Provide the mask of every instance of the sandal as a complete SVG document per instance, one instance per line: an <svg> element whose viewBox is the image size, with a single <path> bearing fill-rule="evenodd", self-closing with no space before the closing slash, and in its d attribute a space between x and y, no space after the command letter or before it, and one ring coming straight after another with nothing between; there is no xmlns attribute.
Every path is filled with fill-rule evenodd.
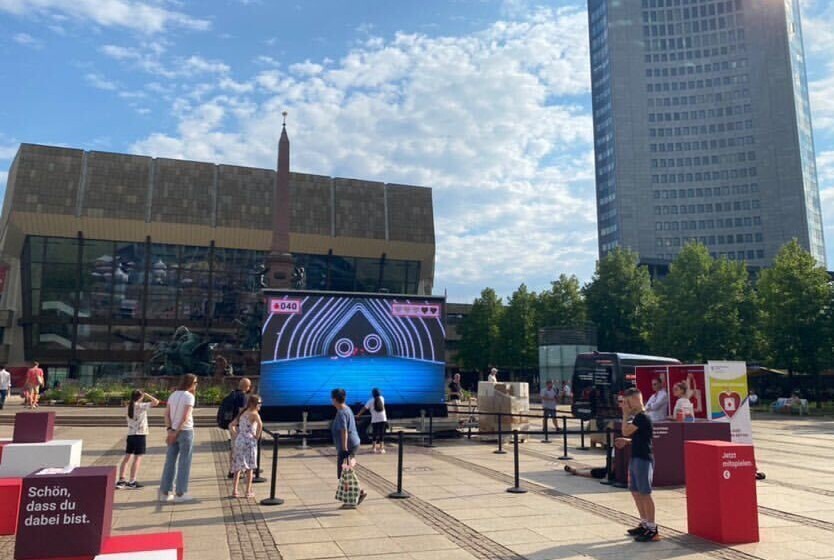
<svg viewBox="0 0 834 560"><path fill-rule="evenodd" d="M255 493L252 491L251 491L246 494L246 498L250 499L254 499L255 497Z"/></svg>
<svg viewBox="0 0 834 560"><path fill-rule="evenodd" d="M238 490L234 490L231 496L233 498L240 498L240 495Z"/></svg>

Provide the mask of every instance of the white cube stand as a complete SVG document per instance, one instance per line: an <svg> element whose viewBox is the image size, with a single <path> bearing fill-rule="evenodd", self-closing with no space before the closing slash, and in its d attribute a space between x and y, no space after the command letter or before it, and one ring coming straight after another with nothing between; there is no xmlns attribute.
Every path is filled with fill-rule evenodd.
<svg viewBox="0 0 834 560"><path fill-rule="evenodd" d="M53 440L45 443L9 443L4 446L0 466L0 477L23 477L43 468L54 467L52 468L77 467L81 465L82 445L82 440Z"/></svg>
<svg viewBox="0 0 834 560"><path fill-rule="evenodd" d="M100 554L95 556L94 560L178 560L177 549L166 549L168 550L144 551L130 552L107 554Z"/></svg>

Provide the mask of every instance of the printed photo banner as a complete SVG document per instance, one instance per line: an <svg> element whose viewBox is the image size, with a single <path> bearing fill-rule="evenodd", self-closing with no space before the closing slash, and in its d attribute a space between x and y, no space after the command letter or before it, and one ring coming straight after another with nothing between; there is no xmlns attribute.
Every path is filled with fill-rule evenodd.
<svg viewBox="0 0 834 560"><path fill-rule="evenodd" d="M731 426L732 442L753 444L752 425L748 396L747 371L746 363L738 361L709 361L706 367L709 389L710 420L729 422Z"/></svg>

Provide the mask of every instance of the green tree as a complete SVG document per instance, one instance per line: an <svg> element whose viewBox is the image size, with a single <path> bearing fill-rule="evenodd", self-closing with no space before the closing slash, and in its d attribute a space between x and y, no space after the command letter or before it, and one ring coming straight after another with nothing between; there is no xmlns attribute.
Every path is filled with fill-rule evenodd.
<svg viewBox="0 0 834 560"><path fill-rule="evenodd" d="M710 359L749 359L754 345L756 324L748 271L743 263L712 259L706 247L695 242L685 246L670 266L670 273L657 287L658 302L651 336L653 351L691 362L703 362Z"/></svg>
<svg viewBox="0 0 834 560"><path fill-rule="evenodd" d="M539 294L538 301L538 318L537 322L540 327L561 327L566 328L582 326L587 322L587 314L586 307L579 281L574 275L569 276L562 274L559 279L551 283L551 288Z"/></svg>
<svg viewBox="0 0 834 560"><path fill-rule="evenodd" d="M537 298L535 293L530 291L523 283L511 296L507 303L500 320L500 334L503 350L500 355L500 364L512 368L528 368L535 367L538 363L538 332L536 316Z"/></svg>
<svg viewBox="0 0 834 560"><path fill-rule="evenodd" d="M591 281L583 289L588 311L588 317L596 326L598 337L598 346L601 350L639 353L648 351L649 322L655 307L655 297L647 268L638 266L638 256L635 252L618 248L597 262L596 271Z"/></svg>
<svg viewBox="0 0 834 560"><path fill-rule="evenodd" d="M794 240L783 247L775 259L772 267L762 271L757 285L763 322L763 331L768 355L777 367L785 368L792 372L808 373L816 377L818 406L821 406L820 373L825 366L830 364L832 340L831 310L832 300L832 286L826 270L818 264L812 255L806 251Z"/></svg>
<svg viewBox="0 0 834 560"><path fill-rule="evenodd" d="M475 299L471 311L457 328L461 337L459 345L458 360L461 366L470 369L482 370L490 365L498 363L501 351L500 330L500 322L503 311L502 302L493 289L485 288L479 297Z"/></svg>

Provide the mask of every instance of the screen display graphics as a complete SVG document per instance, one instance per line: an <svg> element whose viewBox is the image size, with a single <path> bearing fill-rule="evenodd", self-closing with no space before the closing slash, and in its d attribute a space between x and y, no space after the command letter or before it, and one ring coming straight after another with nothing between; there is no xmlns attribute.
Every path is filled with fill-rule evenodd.
<svg viewBox="0 0 834 560"><path fill-rule="evenodd" d="M333 388L345 388L349 405L368 401L372 388L380 388L387 407L431 405L439 405L445 402L444 325L444 299L438 298L360 294L337 294L289 291L268 293L266 302L268 315L263 328L260 391L268 417L276 417L270 409L287 407L301 411L331 406L330 393Z"/></svg>

